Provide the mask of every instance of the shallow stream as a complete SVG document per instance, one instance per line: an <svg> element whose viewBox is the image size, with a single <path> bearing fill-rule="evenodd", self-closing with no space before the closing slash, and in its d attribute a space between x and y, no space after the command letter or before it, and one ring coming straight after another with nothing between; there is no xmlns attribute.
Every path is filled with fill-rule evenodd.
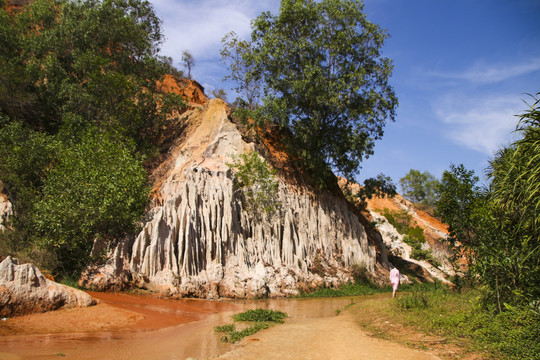
<svg viewBox="0 0 540 360"><path fill-rule="evenodd" d="M184 359L188 358L205 359L223 354L233 346L220 341L220 335L214 332L214 326L232 323L231 315L248 309L261 308L279 310L287 313L289 317L294 319L327 317L336 315L336 310L342 309L351 302L351 298L285 299L245 300L227 301L192 300L188 299L176 300L167 300L135 295L104 293L90 293L95 297L107 304L144 315L144 319L138 322L127 330L108 332L74 333L64 334L20 335L0 337L0 360L9 359L109 359L113 360L128 359L132 360L143 359Z"/></svg>

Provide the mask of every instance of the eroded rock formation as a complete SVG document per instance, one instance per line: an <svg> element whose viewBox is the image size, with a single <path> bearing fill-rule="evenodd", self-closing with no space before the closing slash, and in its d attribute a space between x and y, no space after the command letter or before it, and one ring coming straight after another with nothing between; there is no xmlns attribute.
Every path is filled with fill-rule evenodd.
<svg viewBox="0 0 540 360"><path fill-rule="evenodd" d="M10 216L12 216L13 211L11 202L10 202L8 198L3 192L3 185L1 181L0 182L0 231L4 230L8 220Z"/></svg>
<svg viewBox="0 0 540 360"><path fill-rule="evenodd" d="M19 265L17 260L9 256L0 263L0 316L6 317L17 315L22 315L35 312L41 312L63 308L72 307L83 307L95 305L95 300L85 292L66 286L56 283L44 277L36 266L29 264L25 264Z"/></svg>
<svg viewBox="0 0 540 360"><path fill-rule="evenodd" d="M368 209L375 222L384 243L390 253L400 257L410 263L414 264L425 273L427 278L435 278L447 283L447 276L455 274L448 259L451 254L441 240L448 236L448 230L447 226L423 211L416 209L413 204L398 194L393 198L374 198L368 201ZM396 228L380 213L385 209L392 211L405 211L411 218L414 226L418 226L423 229L426 242L422 245L422 249L431 251L433 256L439 263L438 267L433 266L429 261L423 260L418 260L411 257L413 248L404 241L404 236L397 231Z"/></svg>
<svg viewBox="0 0 540 360"><path fill-rule="evenodd" d="M374 271L376 264L377 249L368 239L366 232L357 215L353 213L342 195L328 192L316 195L304 187L293 185L279 178L278 200L280 207L272 214L251 214L242 193L234 185L234 174L227 164L231 163L235 155L255 150L255 145L245 140L235 124L229 120L227 104L218 99L212 99L202 106L195 106L180 119L189 123L186 139L173 150L170 157L159 170L163 175L155 189L156 200L148 215L141 233L134 239L123 241L111 251L109 260L106 265L88 270L81 280L81 285L102 289L119 289L133 285L144 287L164 293L211 298L222 297L237 297L280 296L297 293L298 289L337 285L350 279L350 265L361 264Z"/></svg>

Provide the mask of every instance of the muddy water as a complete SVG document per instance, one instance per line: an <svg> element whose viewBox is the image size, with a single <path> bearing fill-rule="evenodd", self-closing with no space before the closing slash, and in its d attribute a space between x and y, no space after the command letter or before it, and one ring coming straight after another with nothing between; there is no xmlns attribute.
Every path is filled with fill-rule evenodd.
<svg viewBox="0 0 540 360"><path fill-rule="evenodd" d="M93 296L110 305L144 315L144 319L138 322L127 330L107 332L6 336L0 338L0 359L58 359L63 357L67 359L109 359L113 360L128 359L132 360L143 359L185 359L189 357L204 359L223 354L233 345L222 343L213 330L214 326L232 323L231 314L255 308L261 308L285 311L292 319L334 317L337 309L342 309L351 302L351 298L309 299L281 299L232 301L180 300L168 300L122 294L92 293Z"/></svg>

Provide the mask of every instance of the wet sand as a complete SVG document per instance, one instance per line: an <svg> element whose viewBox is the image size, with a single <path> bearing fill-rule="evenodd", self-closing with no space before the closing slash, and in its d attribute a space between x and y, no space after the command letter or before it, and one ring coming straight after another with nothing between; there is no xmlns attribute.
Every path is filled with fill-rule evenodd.
<svg viewBox="0 0 540 360"><path fill-rule="evenodd" d="M324 318L293 320L282 326L277 326L256 334L242 342L230 351L218 358L224 360L249 360L253 359L264 360L276 359L285 360L292 359L319 360L335 359L346 360L373 360L388 359L411 360L432 360L441 358L426 352L412 349L392 342L371 337L359 327L346 310L338 316Z"/></svg>

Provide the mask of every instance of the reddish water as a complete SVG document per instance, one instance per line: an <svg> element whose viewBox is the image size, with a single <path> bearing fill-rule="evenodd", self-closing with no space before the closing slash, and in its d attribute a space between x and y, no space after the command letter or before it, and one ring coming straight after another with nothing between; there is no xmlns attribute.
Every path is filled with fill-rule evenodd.
<svg viewBox="0 0 540 360"><path fill-rule="evenodd" d="M220 341L220 336L215 334L213 330L214 326L232 323L231 315L252 308L265 308L283 311L293 318L312 318L334 316L336 309L341 309L351 301L349 298L334 299L264 300L236 301L232 302L199 300L170 300L122 294L92 293L92 295L107 304L144 315L144 319L128 330L111 332L104 332L8 336L0 337L0 359L58 359L64 357L68 359L110 359L114 360L125 359L135 360L140 359L185 359L189 357L200 359L213 357L225 353L231 346Z"/></svg>

